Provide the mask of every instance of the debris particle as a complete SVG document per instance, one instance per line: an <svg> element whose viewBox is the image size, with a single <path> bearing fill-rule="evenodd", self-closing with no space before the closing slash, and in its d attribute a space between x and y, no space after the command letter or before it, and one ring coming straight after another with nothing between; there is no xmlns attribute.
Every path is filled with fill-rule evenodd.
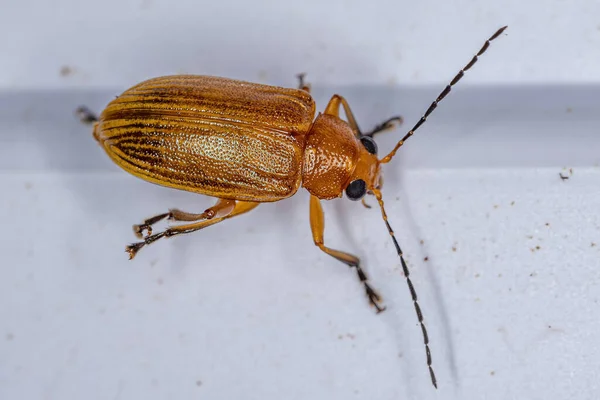
<svg viewBox="0 0 600 400"><path fill-rule="evenodd" d="M7 333L6 336L6 340L8 341L12 341L14 339L14 335L11 333Z"/></svg>
<svg viewBox="0 0 600 400"><path fill-rule="evenodd" d="M495 375L495 371L490 371L490 375L493 376Z"/></svg>
<svg viewBox="0 0 600 400"><path fill-rule="evenodd" d="M453 252L456 252L457 250L456 246L453 246L452 249Z"/></svg>
<svg viewBox="0 0 600 400"><path fill-rule="evenodd" d="M550 226L550 223L549 224L548 222L544 224L548 227Z"/></svg>
<svg viewBox="0 0 600 400"><path fill-rule="evenodd" d="M162 285L164 284L164 280L162 278L158 278L156 282L157 282L158 285Z"/></svg>
<svg viewBox="0 0 600 400"><path fill-rule="evenodd" d="M430 259L428 257L424 257L424 261L426 262Z"/></svg>
<svg viewBox="0 0 600 400"><path fill-rule="evenodd" d="M533 239L535 237L532 235L527 235L526 237L529 239Z"/></svg>
<svg viewBox="0 0 600 400"><path fill-rule="evenodd" d="M515 205L515 201L512 201L510 205L513 206Z"/></svg>
<svg viewBox="0 0 600 400"><path fill-rule="evenodd" d="M537 276L537 273L535 272L533 272L528 276L533 277Z"/></svg>
<svg viewBox="0 0 600 400"><path fill-rule="evenodd" d="M60 70L60 76L65 77L72 75L74 71L71 67L64 65L66 66L62 66Z"/></svg>
<svg viewBox="0 0 600 400"><path fill-rule="evenodd" d="M424 244L424 240L420 240L420 244L423 245Z"/></svg>
<svg viewBox="0 0 600 400"><path fill-rule="evenodd" d="M30 190L33 186L33 183L29 182L25 182L25 186L24 184L26 190Z"/></svg>
<svg viewBox="0 0 600 400"><path fill-rule="evenodd" d="M478 274L477 272L475 275L475 278L479 278L480 276L479 272Z"/></svg>
<svg viewBox="0 0 600 400"><path fill-rule="evenodd" d="M197 380L196 382L196 386L198 386L198 387L202 386L202 382L201 380Z"/></svg>
<svg viewBox="0 0 600 400"><path fill-rule="evenodd" d="M540 250L541 248L538 244L535 248L536 250Z"/></svg>
<svg viewBox="0 0 600 400"><path fill-rule="evenodd" d="M498 209L499 207L499 205L494 205L494 207L493 205L494 209Z"/></svg>
<svg viewBox="0 0 600 400"><path fill-rule="evenodd" d="M265 70L259 70L258 75L258 80L261 81L266 81L268 78L268 72Z"/></svg>
<svg viewBox="0 0 600 400"><path fill-rule="evenodd" d="M596 247L596 243L595 242L591 242L591 247Z"/></svg>

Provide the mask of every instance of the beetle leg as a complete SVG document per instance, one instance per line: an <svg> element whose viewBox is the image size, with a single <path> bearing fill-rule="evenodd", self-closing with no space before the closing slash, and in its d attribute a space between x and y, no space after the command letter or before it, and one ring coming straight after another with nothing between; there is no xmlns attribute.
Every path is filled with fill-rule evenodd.
<svg viewBox="0 0 600 400"><path fill-rule="evenodd" d="M399 126L403 122L403 118L400 116L396 116L392 117L380 124L375 126L375 127L372 131L363 134L360 129L352 111L347 101L344 97L338 95L334 95L326 107L324 113L335 116L339 118L339 112L340 106L343 107L345 113L349 124L358 138L365 136L373 137L377 133L385 131L394 128L396 122Z"/></svg>
<svg viewBox="0 0 600 400"><path fill-rule="evenodd" d="M86 107L85 106L81 106L76 109L75 113L79 118L81 122L86 124L90 124L94 123L98 121L98 117L90 110Z"/></svg>
<svg viewBox="0 0 600 400"><path fill-rule="evenodd" d="M327 105L324 111L325 114L332 115L339 118L339 112L340 106L343 107L347 119L350 126L355 134L359 139L362 134L357 122L351 109L346 99L342 96L335 94L331 99Z"/></svg>
<svg viewBox="0 0 600 400"><path fill-rule="evenodd" d="M306 75L305 73L296 74L299 81L299 86L297 87L301 90L303 90L310 93L310 88L311 90L310 84L306 84L304 79Z"/></svg>
<svg viewBox="0 0 600 400"><path fill-rule="evenodd" d="M230 213L235 204L234 200L219 199L217 203L212 207L199 214L188 213L177 209L172 209L167 212L147 219L141 224L137 225L133 225L133 229L135 236L142 239L144 231L148 231L148 236L152 235L152 225L166 218L175 221L190 222L218 217Z"/></svg>
<svg viewBox="0 0 600 400"><path fill-rule="evenodd" d="M223 208L221 212L217 212L213 217L194 223L171 227L161 232L146 237L144 241L132 244L126 247L126 251L129 255L130 259L133 259L139 250L146 245L150 244L164 237L169 237L181 234L190 233L218 223L224 220L250 211L259 205L259 203L253 202L237 201L220 199L218 203L211 208L217 207L222 202L229 202L233 203L229 210Z"/></svg>
<svg viewBox="0 0 600 400"><path fill-rule="evenodd" d="M310 219L311 227L314 243L324 252L352 268L355 268L358 276L364 286L366 294L369 299L370 304L375 307L378 313L384 311L385 307L380 306L381 298L377 292L369 286L367 276L360 266L360 260L354 255L329 248L324 245L324 214L319 199L311 194L310 201Z"/></svg>
<svg viewBox="0 0 600 400"><path fill-rule="evenodd" d="M394 128L396 124L400 126L403 122L403 118L400 116L395 116L390 118L382 123L375 126L372 131L363 134L363 136L367 136L372 137L376 134Z"/></svg>

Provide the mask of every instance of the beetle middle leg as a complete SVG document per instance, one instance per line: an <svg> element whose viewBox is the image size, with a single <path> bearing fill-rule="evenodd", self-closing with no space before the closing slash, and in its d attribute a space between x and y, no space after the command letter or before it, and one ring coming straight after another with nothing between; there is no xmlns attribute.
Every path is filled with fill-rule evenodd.
<svg viewBox="0 0 600 400"><path fill-rule="evenodd" d="M139 250L146 245L148 245L164 237L169 237L193 232L221 222L226 219L243 214L250 211L259 205L259 203L253 202L238 201L219 199L219 202L214 206L208 209L205 213L212 209L215 213L210 217L194 223L176 226L171 227L163 231L146 237L143 241L126 246L126 252L129 253L130 259L133 259ZM183 213L189 215L203 215L201 214L191 214ZM225 204L232 204L233 205L225 207ZM217 210L217 206L222 207ZM167 214L162 218L166 218Z"/></svg>
<svg viewBox="0 0 600 400"><path fill-rule="evenodd" d="M361 267L359 258L351 254L329 248L324 245L324 214L319 199L311 194L310 201L310 219L311 227L314 243L324 252L347 265L351 268L355 268L359 279L364 285L365 291L371 305L375 307L378 313L384 311L385 307L380 306L381 298L379 294L369 285L367 276Z"/></svg>
<svg viewBox="0 0 600 400"><path fill-rule="evenodd" d="M157 215L147 219L141 224L137 225L133 225L133 229L134 233L138 238L142 238L144 231L148 231L148 235L152 235L152 225L166 218L173 221L191 222L223 216L229 214L233 209L235 205L235 201L233 200L219 199L217 203L200 214L189 213L176 209L169 210L169 212Z"/></svg>

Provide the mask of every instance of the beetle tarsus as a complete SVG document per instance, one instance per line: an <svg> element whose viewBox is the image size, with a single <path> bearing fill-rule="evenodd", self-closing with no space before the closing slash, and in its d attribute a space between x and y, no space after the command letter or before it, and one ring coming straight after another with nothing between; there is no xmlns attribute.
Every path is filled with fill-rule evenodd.
<svg viewBox="0 0 600 400"><path fill-rule="evenodd" d="M76 109L75 113L79 118L81 122L87 124L91 124L98 121L98 119L96 115L90 110L85 106L81 106Z"/></svg>
<svg viewBox="0 0 600 400"><path fill-rule="evenodd" d="M306 73L300 73L296 75L296 76L299 82L299 84L298 88L305 91L310 92L310 84L306 84L305 79Z"/></svg>
<svg viewBox="0 0 600 400"><path fill-rule="evenodd" d="M166 213L160 214L150 218L144 220L142 224L135 224L132 228L136 237L140 238L140 239L144 237L144 231L148 231L146 237L153 235L152 234L152 230L151 226L156 223L166 218L172 219L172 212L168 212Z"/></svg>
<svg viewBox="0 0 600 400"><path fill-rule="evenodd" d="M126 247L125 251L129 254L129 260L132 260L140 249L147 243L143 242L139 242L130 245Z"/></svg>
<svg viewBox="0 0 600 400"><path fill-rule="evenodd" d="M352 268L356 268L357 273L359 280L363 283L367 297L369 298L369 302L371 306L375 307L378 313L382 312L387 308L378 304L382 302L381 296L369 285L367 276L362 269L359 264L348 264Z"/></svg>
<svg viewBox="0 0 600 400"><path fill-rule="evenodd" d="M388 130L392 129L396 127L396 125L401 125L403 122L403 118L400 116L395 116L390 118L382 123L375 126L372 131L369 132L362 135L363 136L367 136L372 138L375 134Z"/></svg>

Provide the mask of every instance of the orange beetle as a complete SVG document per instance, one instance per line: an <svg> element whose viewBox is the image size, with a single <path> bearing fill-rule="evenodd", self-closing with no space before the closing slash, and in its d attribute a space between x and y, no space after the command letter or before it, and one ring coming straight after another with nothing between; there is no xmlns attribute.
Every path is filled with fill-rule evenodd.
<svg viewBox="0 0 600 400"><path fill-rule="evenodd" d="M371 287L357 257L351 254L326 247L324 243L324 218L320 201L340 197L344 191L350 200L361 200L367 193L375 196L400 259L423 334L429 371L433 385L437 387L429 347L428 335L407 266L386 215L380 189L381 165L389 162L404 143L426 120L438 104L487 49L490 43L504 31L504 26L488 39L480 50L444 89L418 122L385 157L378 159L373 135L392 127L394 122L401 122L401 117L392 117L368 133L362 133L346 100L335 94L323 112L315 116L315 103L301 77L299 89L289 89L208 76L171 76L155 78L136 85L108 104L98 119L84 107L78 109L82 121L94 124L93 135L113 161L129 173L156 184L216 197L217 203L198 215L175 209L153 217L134 227L135 234L144 240L126 247L131 259L143 247L161 238L196 231L249 211L264 202L274 202L290 197L302 186L310 192L310 221L314 243L324 252L355 269L371 304L380 312L386 308L379 305L381 298ZM152 225L165 218L185 223L152 235ZM344 109L348 122L339 118L340 108Z"/></svg>

